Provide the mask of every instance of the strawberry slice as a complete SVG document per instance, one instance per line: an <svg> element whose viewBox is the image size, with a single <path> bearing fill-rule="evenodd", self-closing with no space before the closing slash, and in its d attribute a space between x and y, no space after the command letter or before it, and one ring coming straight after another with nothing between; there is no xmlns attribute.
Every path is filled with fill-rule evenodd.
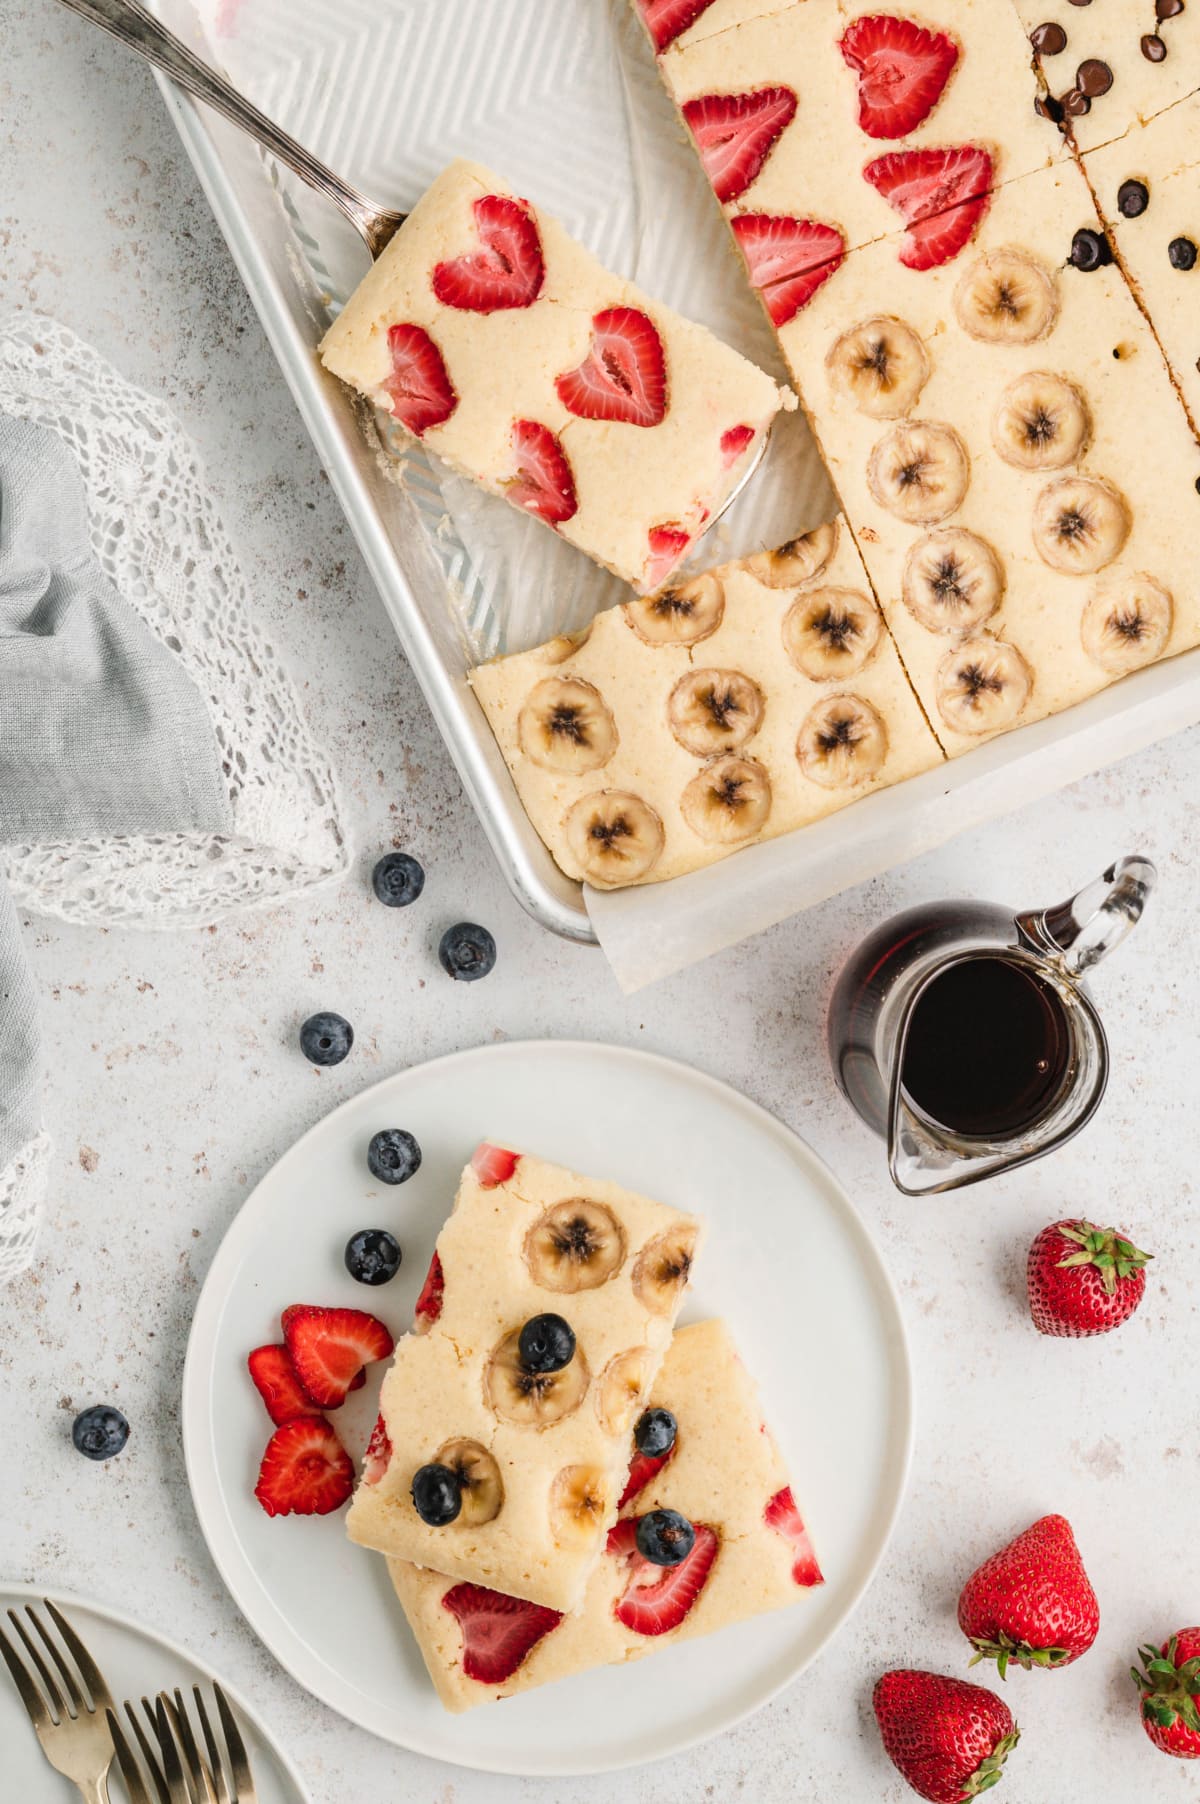
<svg viewBox="0 0 1200 1804"><path fill-rule="evenodd" d="M792 1577L796 1584L807 1588L823 1583L823 1578L806 1528L795 1501L789 1485L775 1494L764 1508L764 1521L794 1547Z"/></svg>
<svg viewBox="0 0 1200 1804"><path fill-rule="evenodd" d="M432 338L422 327L410 323L398 323L389 328L388 344L392 362L392 373L382 384L391 402L391 411L416 437L448 420L458 406L458 397L449 378L443 358Z"/></svg>
<svg viewBox="0 0 1200 1804"><path fill-rule="evenodd" d="M796 113L797 95L785 86L772 86L746 93L701 95L685 103L682 109L684 120L696 143L701 163L719 201L728 203L743 194L758 177L775 144Z"/></svg>
<svg viewBox="0 0 1200 1804"><path fill-rule="evenodd" d="M748 448L756 436L756 429L744 424L728 429L722 436L720 442L721 459L724 468L731 468Z"/></svg>
<svg viewBox="0 0 1200 1804"><path fill-rule="evenodd" d="M520 1155L491 1143L483 1142L476 1149L470 1162L480 1185L485 1188L493 1188L508 1181L516 1168Z"/></svg>
<svg viewBox="0 0 1200 1804"><path fill-rule="evenodd" d="M332 1427L320 1415L295 1419L277 1428L266 1447L255 1489L255 1496L267 1515L324 1515L340 1507L350 1496L354 1487L354 1466Z"/></svg>
<svg viewBox="0 0 1200 1804"><path fill-rule="evenodd" d="M777 327L792 319L838 269L845 256L845 239L838 229L814 220L750 213L733 218L731 227L748 268L751 283L761 294L769 317Z"/></svg>
<svg viewBox="0 0 1200 1804"><path fill-rule="evenodd" d="M301 1385L285 1346L274 1344L258 1347L249 1354L247 1362L250 1375L264 1402L273 1423L279 1426L303 1416L319 1414L318 1408Z"/></svg>
<svg viewBox="0 0 1200 1804"><path fill-rule="evenodd" d="M673 1456L677 1445L677 1441L662 1455L648 1455L635 1451L628 1470L625 1486L617 1507L621 1509L642 1491Z"/></svg>
<svg viewBox="0 0 1200 1804"><path fill-rule="evenodd" d="M530 420L516 420L513 425L511 435L515 456L515 469L502 483L510 501L553 527L570 519L578 510L573 474L559 439L546 425Z"/></svg>
<svg viewBox="0 0 1200 1804"><path fill-rule="evenodd" d="M393 1450L382 1413L377 1418L364 1454L363 1465L363 1479L367 1485L376 1485L381 1481L390 1463Z"/></svg>
<svg viewBox="0 0 1200 1804"><path fill-rule="evenodd" d="M695 1540L689 1555L676 1567L661 1567L643 1558L636 1546L637 1518L627 1518L615 1524L608 1535L607 1552L626 1559L630 1569L630 1579L613 1609L619 1621L643 1636L658 1636L677 1628L689 1613L708 1578L720 1548L716 1532L705 1524L694 1523Z"/></svg>
<svg viewBox="0 0 1200 1804"><path fill-rule="evenodd" d="M395 1346L389 1330L373 1316L355 1309L294 1305L283 1312L282 1323L287 1349L299 1380L311 1398L323 1408L334 1408L342 1404L363 1366L390 1356Z"/></svg>
<svg viewBox="0 0 1200 1804"><path fill-rule="evenodd" d="M534 1646L563 1620L560 1612L469 1583L456 1584L443 1595L442 1605L458 1619L462 1633L462 1669L469 1678L485 1684L502 1684L514 1675Z"/></svg>
<svg viewBox="0 0 1200 1804"><path fill-rule="evenodd" d="M555 388L564 406L577 417L651 427L660 424L667 411L666 365L662 340L652 321L642 311L625 306L606 309L593 316L591 348L581 366L556 378Z"/></svg>
<svg viewBox="0 0 1200 1804"><path fill-rule="evenodd" d="M659 587L683 557L691 542L692 535L676 524L663 524L649 529L648 539L649 553L644 569L643 586L647 592Z"/></svg>
<svg viewBox="0 0 1200 1804"><path fill-rule="evenodd" d="M919 271L937 267L955 258L970 241L988 205L994 170L992 155L981 146L967 145L958 147L892 151L865 166L863 176L901 216L909 227L899 257L905 266Z"/></svg>
<svg viewBox="0 0 1200 1804"><path fill-rule="evenodd" d="M880 14L860 16L852 22L838 44L843 58L858 77L858 124L870 138L899 139L914 131L934 110L956 66L960 53L959 45L945 33L931 31L910 18Z"/></svg>
<svg viewBox="0 0 1200 1804"><path fill-rule="evenodd" d="M442 1311L444 1292L444 1275L439 1255L435 1248L425 1281L415 1306L414 1330L423 1333L439 1318Z"/></svg>
<svg viewBox="0 0 1200 1804"><path fill-rule="evenodd" d="M489 195L476 200L472 209L481 248L454 259L436 264L432 274L432 288L438 300L449 307L482 313L530 306L538 297L543 285L545 270L538 228L527 203L512 197Z"/></svg>
<svg viewBox="0 0 1200 1804"><path fill-rule="evenodd" d="M692 25L712 4L714 0L636 0L636 4L654 44L656 51L661 52Z"/></svg>

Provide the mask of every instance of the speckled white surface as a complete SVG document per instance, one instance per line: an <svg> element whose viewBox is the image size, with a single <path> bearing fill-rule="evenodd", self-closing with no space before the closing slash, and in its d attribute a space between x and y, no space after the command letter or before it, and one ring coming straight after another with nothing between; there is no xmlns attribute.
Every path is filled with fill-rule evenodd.
<svg viewBox="0 0 1200 1804"><path fill-rule="evenodd" d="M1194 949L1200 734L1187 734L626 1002L596 954L550 940L523 917L502 887L147 73L49 0L4 0L0 20L0 304L39 307L89 337L134 380L165 394L199 443L269 625L339 763L361 852L353 879L328 898L207 932L159 936L26 925L47 1028L49 1118L58 1148L40 1263L0 1299L0 1572L121 1603L182 1638L253 1694L306 1771L317 1804L390 1797L430 1804L593 1804L744 1799L750 1804L895 1804L908 1794L881 1753L868 1707L872 1680L887 1663L965 1668L953 1614L958 1588L976 1560L1046 1509L1071 1516L1102 1601L1098 1646L1067 1673L1012 1676L1007 1693L1026 1733L1000 1794L1016 1804L1127 1804L1194 1797L1196 1773L1155 1753L1139 1729L1127 1667L1137 1642L1200 1619L1195 1513L1200 1433L1189 1376L1200 1289L1192 1175L1200 982ZM919 1387L916 1474L886 1574L820 1666L756 1719L685 1760L608 1780L529 1783L462 1773L398 1753L308 1701L257 1643L224 1593L199 1536L184 1481L176 1407L192 1302L224 1227L270 1161L333 1103L396 1067L482 1040L556 1033L620 1040L684 1057L736 1084L802 1131L841 1175L881 1242L908 1311ZM1162 888L1136 937L1094 984L1113 1041L1114 1081L1096 1123L1056 1159L962 1197L914 1204L891 1193L877 1146L835 1094L820 1035L830 975L853 940L890 910L930 895L965 892L1025 903L1051 901L1135 846L1159 862ZM1043 1222L1079 1209L1116 1218L1157 1254L1144 1309L1120 1334L1095 1342L1042 1342L1023 1315L1023 1250ZM501 946L497 973L477 987L451 987L432 954L442 927L464 914L490 923ZM126 1409L135 1430L125 1455L105 1467L85 1464L68 1442L73 1410L101 1397ZM373 856L392 843L413 848L430 872L422 904L399 914L377 906L366 883ZM357 1026L355 1054L334 1073L312 1071L293 1048L297 1021L319 1005L342 1010Z"/></svg>

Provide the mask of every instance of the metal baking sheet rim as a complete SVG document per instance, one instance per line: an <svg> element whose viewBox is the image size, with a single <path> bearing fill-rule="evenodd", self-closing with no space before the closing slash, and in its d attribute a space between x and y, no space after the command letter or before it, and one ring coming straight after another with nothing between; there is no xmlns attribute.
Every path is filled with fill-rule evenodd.
<svg viewBox="0 0 1200 1804"><path fill-rule="evenodd" d="M248 140L156 75L160 89L295 401L503 874L517 900L540 925L572 941L596 944L583 888L560 872L529 822L483 715L461 671L452 670L438 648L431 626L397 561L389 520L397 527L407 498L380 472L352 401L319 365L314 350L319 324L289 256L287 218L260 155ZM1064 713L1018 731L804 829L807 862L793 892L796 913L950 841L953 837L1040 798L1200 721L1200 648L1137 673ZM247 183L277 241L271 245L254 230L245 193ZM428 575L451 627L443 580L430 553Z"/></svg>

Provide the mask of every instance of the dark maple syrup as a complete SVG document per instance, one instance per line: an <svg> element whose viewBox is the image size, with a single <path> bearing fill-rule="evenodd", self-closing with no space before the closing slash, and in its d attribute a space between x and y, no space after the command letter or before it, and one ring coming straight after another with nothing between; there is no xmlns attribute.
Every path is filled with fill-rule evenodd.
<svg viewBox="0 0 1200 1804"><path fill-rule="evenodd" d="M902 1062L901 1084L913 1108L953 1135L980 1140L1004 1139L1032 1128L1047 1116L1062 1092L1073 1054L1070 1030L1063 1004L1052 986L1023 963L984 954L955 961L934 977L913 1006Z"/></svg>

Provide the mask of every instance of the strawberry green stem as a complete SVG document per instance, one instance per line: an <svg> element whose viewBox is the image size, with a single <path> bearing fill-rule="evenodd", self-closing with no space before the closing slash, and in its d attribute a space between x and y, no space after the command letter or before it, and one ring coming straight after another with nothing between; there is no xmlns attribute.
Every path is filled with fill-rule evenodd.
<svg viewBox="0 0 1200 1804"><path fill-rule="evenodd" d="M1179 1718L1190 1731L1200 1734L1200 1656L1195 1656L1176 1666L1178 1637L1171 1637L1165 1655L1151 1644L1138 1649L1144 1671L1132 1666L1131 1675L1140 1692L1143 1716L1162 1728L1171 1728Z"/></svg>
<svg viewBox="0 0 1200 1804"><path fill-rule="evenodd" d="M1059 1269L1092 1265L1100 1271L1105 1291L1110 1295L1115 1293L1118 1280L1127 1279L1143 1268L1153 1256L1140 1250L1114 1228L1098 1228L1090 1222L1082 1222L1076 1227L1062 1226L1059 1230L1060 1236L1077 1249L1058 1261Z"/></svg>
<svg viewBox="0 0 1200 1804"><path fill-rule="evenodd" d="M1020 1737L1020 1728L1014 1725L1012 1731L1000 1741L964 1784L963 1799L974 1799L997 1784L1003 1776L1003 1767L1008 1755L1015 1747Z"/></svg>
<svg viewBox="0 0 1200 1804"><path fill-rule="evenodd" d="M995 1660L999 1678L1005 1679L1009 1664L1015 1664L1027 1671L1035 1668L1054 1668L1069 1660L1069 1650L1061 1647L1035 1648L1024 1641L1015 1641L1002 1631L994 1640L985 1638L972 1638L972 1644L976 1651L969 1664L973 1666L986 1658Z"/></svg>

